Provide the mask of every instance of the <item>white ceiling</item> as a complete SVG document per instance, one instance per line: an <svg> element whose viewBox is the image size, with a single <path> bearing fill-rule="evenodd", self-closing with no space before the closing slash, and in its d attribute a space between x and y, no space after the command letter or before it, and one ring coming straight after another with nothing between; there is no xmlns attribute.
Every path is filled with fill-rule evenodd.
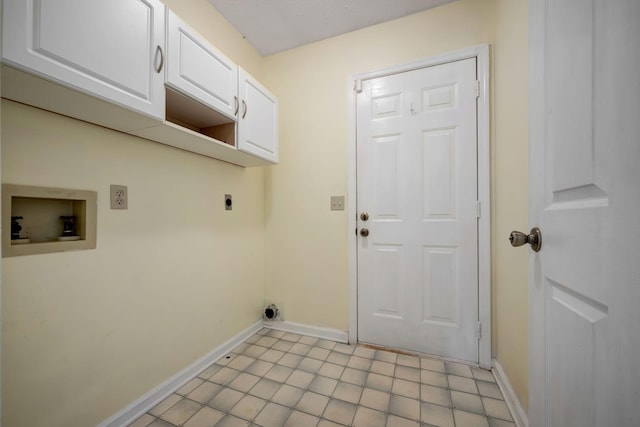
<svg viewBox="0 0 640 427"><path fill-rule="evenodd" d="M450 2L455 0L208 0L262 55L265 56L323 39L401 17Z"/></svg>

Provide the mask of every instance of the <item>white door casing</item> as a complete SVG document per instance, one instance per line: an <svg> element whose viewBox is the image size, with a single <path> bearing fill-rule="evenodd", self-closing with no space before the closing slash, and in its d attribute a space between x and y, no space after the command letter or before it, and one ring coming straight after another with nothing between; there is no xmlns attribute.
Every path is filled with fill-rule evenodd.
<svg viewBox="0 0 640 427"><path fill-rule="evenodd" d="M371 234L366 238L353 236L349 239L361 251L360 284L355 284L355 254L350 254L352 308L350 340L373 341L372 336L383 335L392 340L378 343L478 362L478 342L476 336L478 316L478 294L481 302L481 318L486 321L480 343L480 364L487 368L490 364L489 304L488 209L488 115L486 91L488 46L480 46L430 59L359 76L353 82L361 84L362 93L374 94L373 114L380 114L371 121L375 144L359 145L360 156L374 158L375 167L357 169L360 182L373 179L374 186L358 186L358 204L364 207L356 212L352 196L349 204L351 217L368 208L363 205L387 200L385 208L370 206L370 221L353 221L353 226L370 228ZM467 115L471 145L459 147L458 134L464 135L464 127L455 130L455 109L447 103L460 102L459 95L467 96L473 108ZM381 300L363 291L366 281L379 285L384 282L401 285ZM413 128L415 147L407 151L398 144L401 127ZM452 84L451 70L466 64L468 82ZM476 161L476 77L481 81L481 95L478 99L478 157ZM402 92L401 88L392 88L412 76L415 91ZM437 155L455 159L453 168L448 169L449 162L436 161ZM440 291L432 298L423 293L430 286ZM479 220L477 199L487 203ZM433 80L421 85L419 73ZM405 276L397 281L390 274L391 270ZM464 150L469 155L465 165L459 156ZM431 125L420 123L419 117L431 118ZM358 140L368 138L358 126ZM404 234L404 243L398 244L396 233ZM444 284L455 276L455 287L449 287ZM366 103L370 97L360 94L359 103ZM421 171L422 165L426 165L423 189ZM468 181L467 196L460 180ZM352 173L351 190L355 193L355 178ZM380 83L390 85L385 95ZM414 171L402 162L414 163ZM407 295L409 288L420 297ZM362 307L358 307L355 294L359 296ZM382 325L390 322L394 326L389 329ZM359 114L359 123L367 120ZM423 269L424 262L432 266ZM478 246L481 254L478 265ZM355 160L354 146L351 160ZM358 309L358 320L353 314ZM481 285L478 289L478 271ZM457 334L458 342L451 338Z"/></svg>
<svg viewBox="0 0 640 427"><path fill-rule="evenodd" d="M640 426L640 261L640 221L638 215L640 211L640 88L637 72L640 67L640 50L633 47L640 38L640 3L635 0L606 1L557 0L530 2L530 208L530 222L542 230L542 251L530 255L529 418L530 426Z"/></svg>

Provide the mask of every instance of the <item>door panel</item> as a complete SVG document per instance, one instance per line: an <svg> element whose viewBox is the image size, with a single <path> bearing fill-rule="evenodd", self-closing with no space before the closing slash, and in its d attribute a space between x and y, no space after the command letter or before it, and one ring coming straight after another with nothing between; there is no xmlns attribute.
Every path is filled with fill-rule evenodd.
<svg viewBox="0 0 640 427"><path fill-rule="evenodd" d="M475 331L478 316L477 197L476 70L475 58L364 81L357 102L357 172L358 212L368 212L370 219L358 223L370 231L369 237L359 237L358 254L358 337L360 341L478 362L478 344Z"/></svg>
<svg viewBox="0 0 640 427"><path fill-rule="evenodd" d="M628 40L640 40L640 3L634 0L611 2L572 0L531 2L531 114L530 118L531 222L542 229L542 251L531 256L530 297L530 385L529 420L531 425L568 426L640 425L640 364L637 357L640 352L640 315L637 306L640 302L640 252L637 247L640 231L637 213L640 209L640 169L636 166L640 155L640 88L635 75L640 64L640 52L624 48Z"/></svg>

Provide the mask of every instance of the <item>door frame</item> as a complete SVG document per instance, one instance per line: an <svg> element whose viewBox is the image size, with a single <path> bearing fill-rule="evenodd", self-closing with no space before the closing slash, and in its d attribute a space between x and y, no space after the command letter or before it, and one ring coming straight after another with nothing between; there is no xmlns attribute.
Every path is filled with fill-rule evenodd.
<svg viewBox="0 0 640 427"><path fill-rule="evenodd" d="M349 138L348 189L347 205L348 225L347 229L348 237L349 313L349 343L358 343L358 313L357 234L353 231L357 229L357 157L356 146L357 140L356 123L357 93L362 81L466 59L475 58L477 62L477 78L480 82L477 109L477 125L478 149L477 153L478 189L478 198L481 208L481 213L478 223L478 310L481 329L479 344L479 366L489 370L492 364L491 343L491 254L490 177L490 149L489 44L482 44L370 72L356 74L349 77Z"/></svg>

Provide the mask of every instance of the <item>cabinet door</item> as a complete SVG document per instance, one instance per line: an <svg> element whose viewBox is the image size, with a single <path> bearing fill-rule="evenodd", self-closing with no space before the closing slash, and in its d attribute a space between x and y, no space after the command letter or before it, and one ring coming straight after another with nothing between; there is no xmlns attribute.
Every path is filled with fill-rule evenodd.
<svg viewBox="0 0 640 427"><path fill-rule="evenodd" d="M159 0L4 0L3 5L3 61L14 66L89 94L156 118L164 119L164 52L164 7Z"/></svg>
<svg viewBox="0 0 640 427"><path fill-rule="evenodd" d="M241 103L239 115L237 149L246 152L270 161L274 163L278 163L278 99L242 69L239 69L239 96Z"/></svg>
<svg viewBox="0 0 640 427"><path fill-rule="evenodd" d="M187 95L235 120L238 102L237 97L237 66L207 42L173 13L167 9L168 58L167 69L167 85Z"/></svg>

